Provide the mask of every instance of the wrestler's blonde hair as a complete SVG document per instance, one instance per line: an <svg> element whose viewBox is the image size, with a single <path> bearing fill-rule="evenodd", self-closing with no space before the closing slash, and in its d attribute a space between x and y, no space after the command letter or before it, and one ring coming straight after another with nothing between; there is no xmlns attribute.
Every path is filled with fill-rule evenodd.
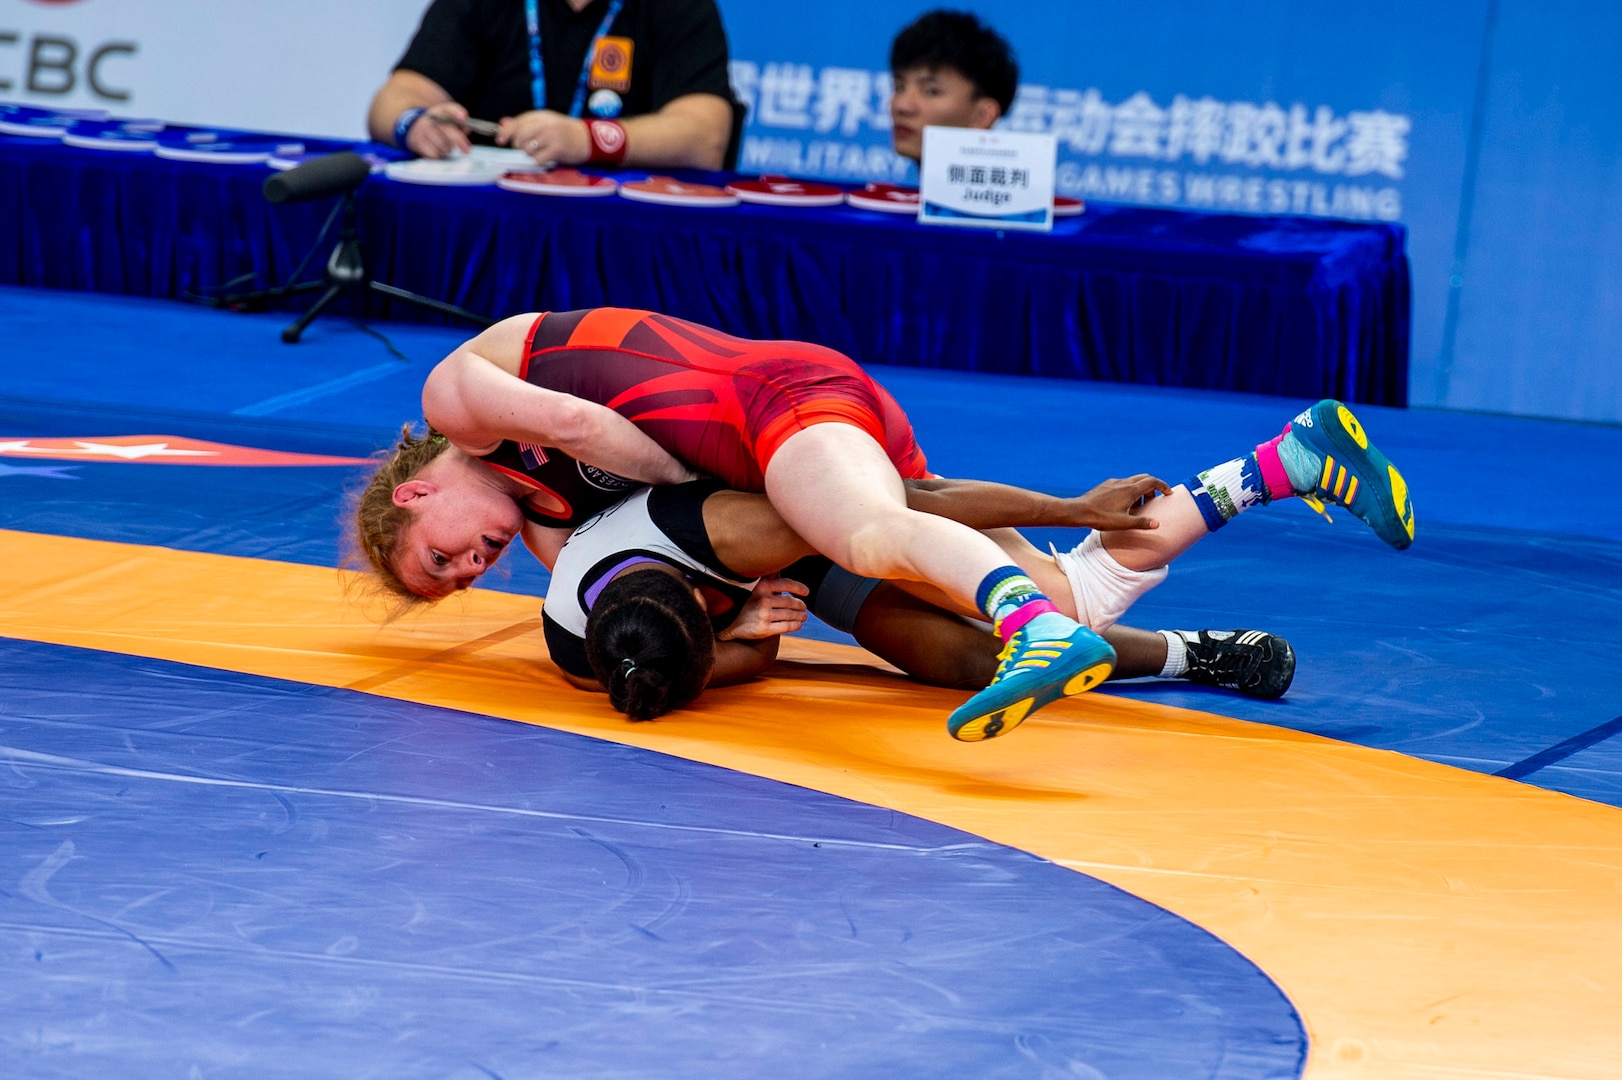
<svg viewBox="0 0 1622 1080"><path fill-rule="evenodd" d="M448 448L446 437L430 428L420 438L408 424L403 426L396 446L373 456L379 464L364 486L351 496L351 511L346 536L345 564L370 573L376 591L390 595L397 603L395 616L427 600L409 589L394 569L393 558L405 528L412 521L413 513L393 502L393 491L398 485L411 479Z"/></svg>

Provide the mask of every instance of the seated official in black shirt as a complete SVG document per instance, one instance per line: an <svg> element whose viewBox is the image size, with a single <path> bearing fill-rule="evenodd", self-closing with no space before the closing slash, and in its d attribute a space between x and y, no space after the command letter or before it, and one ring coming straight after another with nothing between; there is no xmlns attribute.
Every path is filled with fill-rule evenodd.
<svg viewBox="0 0 1622 1080"><path fill-rule="evenodd" d="M461 121L473 118L500 122L493 142L526 150L538 163L609 166L721 168L733 124L727 43L715 0L433 0L404 56L372 101L367 124L373 138L434 159L471 146Z"/></svg>
<svg viewBox="0 0 1622 1080"><path fill-rule="evenodd" d="M894 85L891 100L892 140L895 153L916 163L921 161L923 130L927 125L988 130L1010 110L1019 82L1019 68L1011 46L997 31L970 12L935 10L923 14L903 29L892 42L890 63Z"/></svg>

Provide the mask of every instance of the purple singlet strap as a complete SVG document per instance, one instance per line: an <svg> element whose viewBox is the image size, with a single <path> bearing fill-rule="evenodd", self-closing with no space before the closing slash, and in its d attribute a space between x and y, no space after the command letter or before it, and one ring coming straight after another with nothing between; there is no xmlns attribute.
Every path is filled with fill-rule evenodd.
<svg viewBox="0 0 1622 1080"><path fill-rule="evenodd" d="M629 567L640 563L659 564L661 560L653 559L643 554L629 557L610 567L586 590L584 595L585 607L588 612L592 609L601 593L614 577Z"/></svg>

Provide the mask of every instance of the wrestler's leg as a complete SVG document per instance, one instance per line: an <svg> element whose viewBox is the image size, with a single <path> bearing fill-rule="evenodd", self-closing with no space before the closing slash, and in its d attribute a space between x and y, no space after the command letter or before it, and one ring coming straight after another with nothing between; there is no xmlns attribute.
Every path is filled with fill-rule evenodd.
<svg viewBox="0 0 1622 1080"><path fill-rule="evenodd" d="M1162 527L1156 531L1092 533L1073 549L1051 555L1036 550L1010 529L996 533L1005 550L1055 598L1055 604L1101 634L1118 653L1112 679L1151 677L1177 678L1232 689L1248 696L1271 699L1281 696L1292 683L1296 662L1291 644L1277 635L1255 630L1162 630L1151 632L1120 626L1117 622L1138 599L1166 578L1168 562L1209 533L1186 488L1178 486L1170 497L1155 500L1152 507ZM1054 574L1067 579L1068 589L1053 583ZM1037 565L1044 560L1052 565L1044 574Z"/></svg>
<svg viewBox="0 0 1622 1080"><path fill-rule="evenodd" d="M1117 621L1143 595L1166 578L1165 564L1210 533L1186 488L1179 485L1169 497L1154 500L1150 508L1162 525L1157 531L1093 533L1071 551L1055 554L1039 551L1014 529L991 532L1008 555L1052 597L1056 606L1101 634L1118 654L1111 680L1147 677L1177 678L1236 690L1247 696L1269 699L1281 696L1292 683L1297 659L1288 641L1276 635L1257 630L1143 630L1122 626Z"/></svg>
<svg viewBox="0 0 1622 1080"><path fill-rule="evenodd" d="M971 622L920 599L890 583L880 582L860 607L850 631L860 645L922 683L965 690L976 690L987 685L995 674L1001 644L984 622Z"/></svg>
<svg viewBox="0 0 1622 1080"><path fill-rule="evenodd" d="M1095 687L1113 667L1114 652L1102 639L1063 614L990 538L958 523L908 509L900 476L882 447L861 428L841 422L824 422L793 432L780 445L764 469L766 494L786 522L817 550L860 576L926 581L941 589L960 606L970 604L986 613L1005 645L993 682L952 713L947 726L953 737L971 741L993 737L1015 727L1031 712L1051 701Z"/></svg>
<svg viewBox="0 0 1622 1080"><path fill-rule="evenodd" d="M1071 586L1063 570L1050 553L1039 550L1014 528L983 531L1002 549L1006 561L1018 566L1054 604L1062 613L1071 618L1078 618ZM897 581L896 585L919 600L969 618L984 620L985 614L970 605L962 604L928 582Z"/></svg>
<svg viewBox="0 0 1622 1080"><path fill-rule="evenodd" d="M974 689L989 682L999 644L983 621L967 622L968 613L954 614L950 599L924 582L884 583L862 609L853 633L861 645L920 681L935 685ZM1118 652L1111 681L1165 675L1169 644L1163 633L1116 624L1101 631L1101 636ZM1025 542L1022 551L1009 553L1064 613L1074 617L1075 602L1069 586L1052 556Z"/></svg>
<svg viewBox="0 0 1622 1080"><path fill-rule="evenodd" d="M1101 634L1117 652L1117 665L1109 678L1116 680L1161 676L1165 667L1169 648L1167 638L1159 632L1117 624L1104 630Z"/></svg>
<svg viewBox="0 0 1622 1080"><path fill-rule="evenodd" d="M977 610L976 594L982 579L1009 562L997 544L982 534L950 520L908 509L900 476L880 445L864 431L850 424L831 422L812 425L787 437L768 464L765 473L766 494L786 522L814 548L859 576L929 582L945 592L961 609Z"/></svg>
<svg viewBox="0 0 1622 1080"><path fill-rule="evenodd" d="M1134 511L1154 514L1161 526L1155 531L1120 531L1107 534L1103 546L1122 567L1145 571L1162 566L1245 510L1300 495L1321 511L1324 502L1342 506L1366 522L1386 543L1401 550L1412 543L1414 519L1405 481L1393 465L1371 443L1358 421L1341 402L1325 400L1298 415L1278 436L1256 446L1253 451L1202 470L1168 495Z"/></svg>
<svg viewBox="0 0 1622 1080"><path fill-rule="evenodd" d="M1113 559L1128 571L1146 571L1165 566L1211 533L1207 523L1186 486L1178 484L1169 495L1155 498L1133 509L1134 516L1152 516L1159 522L1158 530L1117 530L1102 534L1104 548Z"/></svg>
<svg viewBox="0 0 1622 1080"><path fill-rule="evenodd" d="M931 685L974 690L991 678L1000 644L984 622L970 621L918 596L928 586L882 583L863 606L851 631L861 645L917 680ZM1100 635L1116 650L1117 660L1109 681L1156 677L1181 679L1230 688L1252 697L1275 698L1282 695L1294 676L1295 656L1287 641L1275 635L1252 631L1151 631L1118 623L1103 630ZM1180 664L1167 665L1173 638L1180 647Z"/></svg>

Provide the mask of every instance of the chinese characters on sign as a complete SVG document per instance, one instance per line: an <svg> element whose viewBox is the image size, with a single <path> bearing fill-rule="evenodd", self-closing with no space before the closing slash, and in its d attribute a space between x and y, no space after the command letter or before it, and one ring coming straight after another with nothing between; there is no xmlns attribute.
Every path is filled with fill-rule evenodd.
<svg viewBox="0 0 1622 1080"><path fill-rule="evenodd" d="M1010 187L1029 188L1030 183L1029 169L979 166L967 166L960 164L952 164L947 167L948 180L953 184L974 185L990 185L996 187Z"/></svg>
<svg viewBox="0 0 1622 1080"><path fill-rule="evenodd" d="M1095 88L1080 90L1024 84L999 130L1051 134L1058 144L1057 193L1084 198L1193 208L1394 220L1402 215L1401 187L1409 154L1410 117L1377 109L1339 113L1328 105L1220 100L1176 94L1164 104L1142 90L1112 104ZM739 169L846 180L906 181L912 177L910 164L894 155L888 146L890 73L792 63L734 60L730 68L734 89L750 109Z"/></svg>

